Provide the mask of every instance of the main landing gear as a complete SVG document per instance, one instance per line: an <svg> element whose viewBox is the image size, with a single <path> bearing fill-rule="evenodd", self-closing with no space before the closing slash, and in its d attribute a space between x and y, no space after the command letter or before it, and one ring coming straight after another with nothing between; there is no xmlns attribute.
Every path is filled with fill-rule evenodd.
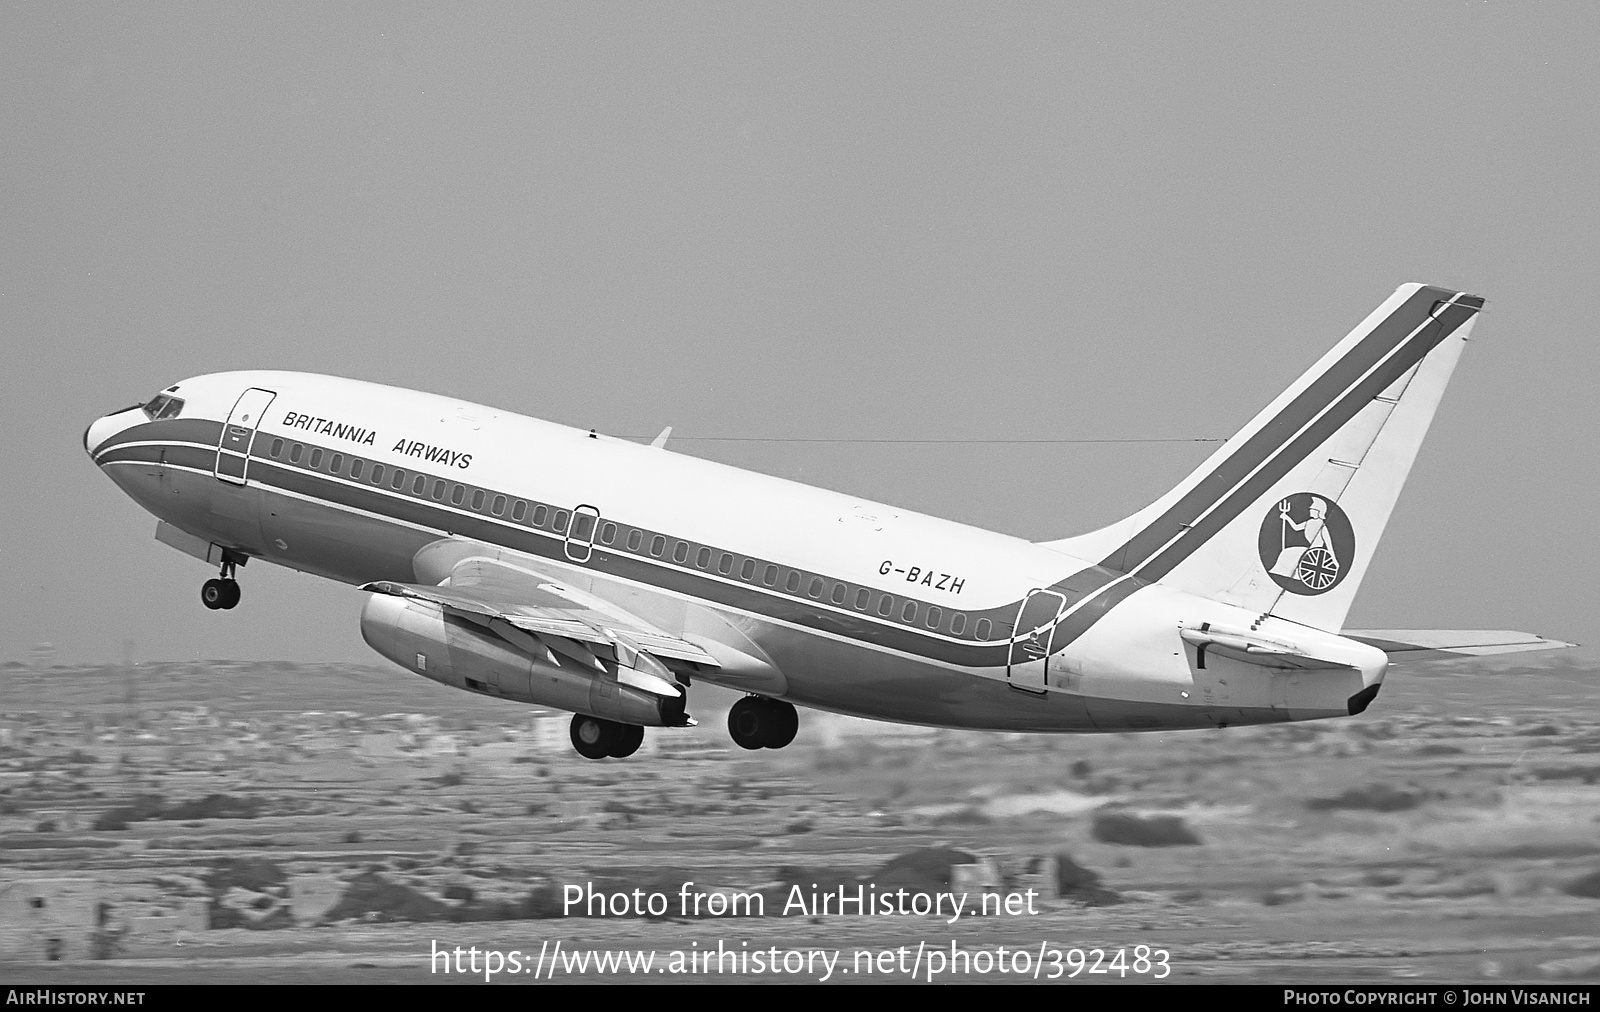
<svg viewBox="0 0 1600 1012"><path fill-rule="evenodd" d="M635 753L643 742L644 728L639 725L625 724L576 713L572 719L570 735L573 746L580 755L588 759L615 758L625 758Z"/></svg>
<svg viewBox="0 0 1600 1012"><path fill-rule="evenodd" d="M208 580L202 585L201 598L204 607L213 610L225 610L234 608L240 601L241 591L235 576L236 566L244 561L230 552L224 552L219 578Z"/></svg>
<svg viewBox="0 0 1600 1012"><path fill-rule="evenodd" d="M746 749L753 750L765 748L780 749L792 742L798 731L798 715L794 706L786 702L752 694L741 699L730 708L728 722L730 735L735 743Z"/></svg>

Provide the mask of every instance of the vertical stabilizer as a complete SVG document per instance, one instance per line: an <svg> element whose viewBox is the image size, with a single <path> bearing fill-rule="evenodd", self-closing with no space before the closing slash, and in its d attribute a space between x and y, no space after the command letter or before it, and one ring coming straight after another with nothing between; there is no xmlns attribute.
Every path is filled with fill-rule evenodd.
<svg viewBox="0 0 1600 1012"><path fill-rule="evenodd" d="M1484 299L1448 289L1411 284L1401 287L1330 352L1165 497L1126 520L1086 536L1049 543L1051 547L1137 577L1323 629L1339 630Z"/></svg>

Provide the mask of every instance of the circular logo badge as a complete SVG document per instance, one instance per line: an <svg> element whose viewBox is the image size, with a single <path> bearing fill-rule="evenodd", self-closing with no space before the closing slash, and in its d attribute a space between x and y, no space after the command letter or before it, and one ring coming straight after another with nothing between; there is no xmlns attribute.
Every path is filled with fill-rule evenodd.
<svg viewBox="0 0 1600 1012"><path fill-rule="evenodd" d="M1328 592L1340 583L1354 562L1355 540L1352 524L1337 503L1313 493L1299 492L1285 497L1270 508L1263 519L1258 538L1259 553L1262 564L1275 583L1290 593L1312 596Z"/></svg>

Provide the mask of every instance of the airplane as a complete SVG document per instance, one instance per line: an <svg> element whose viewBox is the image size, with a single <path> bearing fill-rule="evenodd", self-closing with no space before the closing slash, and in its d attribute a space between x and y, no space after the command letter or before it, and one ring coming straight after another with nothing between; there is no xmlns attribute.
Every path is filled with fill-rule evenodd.
<svg viewBox="0 0 1600 1012"><path fill-rule="evenodd" d="M571 744L586 759L623 758L639 749L646 728L691 727L687 695L698 680L746 693L729 709L728 734L743 749L784 748L798 734L798 706L920 726L1040 733L1181 730L1354 716L1374 702L1391 662L1572 646L1518 631L1345 630L1346 615L1484 299L1462 291L1407 283L1171 491L1127 518L1090 534L1038 543L707 461L646 445L437 395L285 370L225 372L188 379L88 425L83 445L98 467L157 519L156 539L219 568L200 591L205 608L231 609L241 601L237 572L254 558L361 587L360 631L372 649L410 672L484 696L572 711Z"/></svg>

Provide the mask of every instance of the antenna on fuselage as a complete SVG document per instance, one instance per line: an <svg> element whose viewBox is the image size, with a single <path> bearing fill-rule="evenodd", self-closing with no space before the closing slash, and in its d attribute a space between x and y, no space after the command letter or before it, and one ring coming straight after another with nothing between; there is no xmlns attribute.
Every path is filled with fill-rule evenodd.
<svg viewBox="0 0 1600 1012"><path fill-rule="evenodd" d="M665 445L672 431L672 426L667 426L651 441L650 446L654 448L663 448Z"/></svg>

